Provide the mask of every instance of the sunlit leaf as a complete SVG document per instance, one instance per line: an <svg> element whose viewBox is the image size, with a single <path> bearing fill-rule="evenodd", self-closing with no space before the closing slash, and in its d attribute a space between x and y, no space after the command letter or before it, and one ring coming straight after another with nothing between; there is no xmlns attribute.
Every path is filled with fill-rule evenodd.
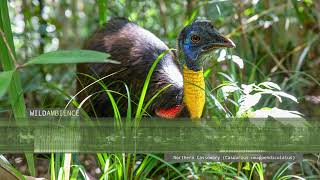
<svg viewBox="0 0 320 180"><path fill-rule="evenodd" d="M279 121L282 124L286 126L302 127L306 127L308 124L308 122L303 118L303 114L297 111L293 111L281 109L280 109L276 107L272 108L264 108L248 113L250 114L249 117L252 118L256 119L257 118L261 119L263 121L253 121L254 125L258 127L265 127L265 124L269 119L271 117L275 120Z"/></svg>
<svg viewBox="0 0 320 180"><path fill-rule="evenodd" d="M243 90L244 94L248 94L252 92L255 85L253 84L245 85L247 84L242 84L241 87Z"/></svg>
<svg viewBox="0 0 320 180"><path fill-rule="evenodd" d="M223 97L226 98L227 97L232 93L237 90L239 90L239 87L232 85L226 85L228 86L224 86L220 88L223 94Z"/></svg>
<svg viewBox="0 0 320 180"><path fill-rule="evenodd" d="M248 109L253 106L257 104L261 98L261 94L257 93L256 94L250 95L251 94L246 95L241 98L240 99L240 106L242 106L246 108L244 109Z"/></svg>
<svg viewBox="0 0 320 180"><path fill-rule="evenodd" d="M241 96L241 98L239 100L240 108L239 106L239 111L237 112L237 116L240 117L248 110L254 106L259 102L261 98L261 94L259 93L257 93L252 95L248 94Z"/></svg>
<svg viewBox="0 0 320 180"><path fill-rule="evenodd" d="M226 58L227 53L225 49L222 49L219 53L219 57L217 59L218 62L221 62L225 60Z"/></svg>
<svg viewBox="0 0 320 180"><path fill-rule="evenodd" d="M272 92L271 95L275 96L279 101L281 103L282 103L282 99L276 92Z"/></svg>
<svg viewBox="0 0 320 180"><path fill-rule="evenodd" d="M298 103L298 102L297 98L287 93L280 91L281 92L276 92L277 95L288 98L292 100L297 103Z"/></svg>
<svg viewBox="0 0 320 180"><path fill-rule="evenodd" d="M232 57L229 57L232 61L238 65L240 69L243 69L244 65L244 63L242 59L238 56L234 55L230 56Z"/></svg>
<svg viewBox="0 0 320 180"><path fill-rule="evenodd" d="M231 60L238 65L240 69L243 69L244 65L244 63L242 59L238 56L234 55L227 55L227 53L225 49L222 49L219 53L219 57L217 59L218 62L221 62L227 60L225 59L229 59Z"/></svg>
<svg viewBox="0 0 320 180"><path fill-rule="evenodd" d="M264 82L259 84L259 86L264 86L270 89L274 89L281 90L280 86L275 83L268 81L269 82Z"/></svg>
<svg viewBox="0 0 320 180"><path fill-rule="evenodd" d="M260 94L272 94L272 95L277 97L281 103L282 101L281 97L284 97L290 99L295 102L298 103L298 102L297 98L292 95L289 94L282 91L273 91L268 89L264 89L262 93Z"/></svg>
<svg viewBox="0 0 320 180"><path fill-rule="evenodd" d="M272 108L265 108L251 112L252 117L259 118L268 118L266 117L270 116L274 118L302 118L302 114L300 112L296 111L292 111L280 109L276 107Z"/></svg>

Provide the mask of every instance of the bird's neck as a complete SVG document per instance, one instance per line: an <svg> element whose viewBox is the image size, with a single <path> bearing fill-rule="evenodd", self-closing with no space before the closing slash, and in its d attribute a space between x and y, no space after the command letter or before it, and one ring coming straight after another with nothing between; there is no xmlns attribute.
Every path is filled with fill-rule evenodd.
<svg viewBox="0 0 320 180"><path fill-rule="evenodd" d="M203 68L203 63L202 56L200 57L195 53L192 52L196 51L190 47L186 47L186 45L180 45L178 48L178 58L182 68L185 66L189 69L195 71L201 71Z"/></svg>
<svg viewBox="0 0 320 180"><path fill-rule="evenodd" d="M199 119L202 115L203 110L205 102L205 84L204 80L203 71L202 69L199 71L190 70L185 64L183 67L183 71L184 91L184 102L188 109L190 113L191 118L194 119Z"/></svg>

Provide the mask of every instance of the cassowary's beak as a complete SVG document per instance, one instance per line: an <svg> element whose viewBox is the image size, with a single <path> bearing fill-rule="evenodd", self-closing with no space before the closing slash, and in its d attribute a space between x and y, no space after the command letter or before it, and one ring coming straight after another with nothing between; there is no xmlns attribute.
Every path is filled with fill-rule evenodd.
<svg viewBox="0 0 320 180"><path fill-rule="evenodd" d="M221 35L216 35L213 42L208 44L208 45L201 49L204 51L208 51L217 49L222 48L235 48L236 46L233 41L228 38L225 37Z"/></svg>

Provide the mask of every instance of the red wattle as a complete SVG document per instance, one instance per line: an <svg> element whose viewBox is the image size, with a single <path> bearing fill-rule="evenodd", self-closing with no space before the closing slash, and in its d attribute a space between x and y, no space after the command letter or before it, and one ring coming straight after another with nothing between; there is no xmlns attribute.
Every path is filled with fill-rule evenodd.
<svg viewBox="0 0 320 180"><path fill-rule="evenodd" d="M176 105L176 106L168 108L163 108L156 110L156 115L160 116L159 117L171 119L177 117L177 116L181 111L183 107L182 105Z"/></svg>

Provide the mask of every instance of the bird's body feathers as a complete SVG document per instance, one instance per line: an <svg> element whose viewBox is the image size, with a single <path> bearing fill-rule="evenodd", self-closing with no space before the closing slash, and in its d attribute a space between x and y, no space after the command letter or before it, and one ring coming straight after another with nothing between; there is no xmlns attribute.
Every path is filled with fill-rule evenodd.
<svg viewBox="0 0 320 180"><path fill-rule="evenodd" d="M102 28L98 29L85 43L84 49L94 50L109 53L112 59L120 62L122 64L105 64L97 63L79 64L77 67L78 72L99 78L118 72L114 75L109 77L104 80L104 84L109 85L109 90L117 91L122 94L126 95L126 90L122 82L126 83L129 87L132 100L137 103L145 80L148 72L151 66L161 53L169 49L160 39L158 39L155 35L132 22L122 18L118 18L110 21ZM158 91L170 84L172 85L162 93L154 101L147 112L152 116L157 109L175 107L183 104L183 76L175 58L174 54L170 52L161 59L153 73L145 103ZM94 109L97 116L113 116L113 111L105 92L101 92L94 98L90 98L91 106L89 102L85 104L84 109L92 115ZM95 85L87 89L85 93L80 94L79 99L80 101L84 100L87 96L102 89L97 82ZM78 90L80 90L89 84L94 81L89 77L80 75L80 82L78 82ZM121 115L125 115L127 105L127 101L126 97L120 98L120 95L112 94L121 99L117 103L121 111ZM134 102L132 107L135 107Z"/></svg>

